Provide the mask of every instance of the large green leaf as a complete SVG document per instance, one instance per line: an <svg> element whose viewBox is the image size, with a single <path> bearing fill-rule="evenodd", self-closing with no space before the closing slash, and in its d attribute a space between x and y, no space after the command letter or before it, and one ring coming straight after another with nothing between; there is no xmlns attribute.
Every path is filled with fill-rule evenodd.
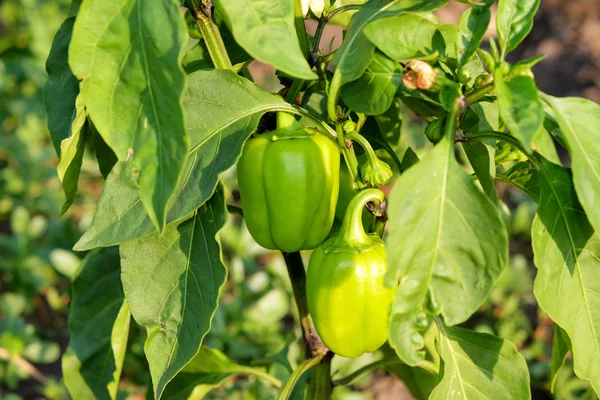
<svg viewBox="0 0 600 400"><path fill-rule="evenodd" d="M386 279L386 285L395 286L400 280L390 317L390 343L403 361L410 365L416 365L422 357L422 343L417 339L419 334L413 322L418 319L423 304L426 300L439 310L448 324L452 325L465 321L484 301L508 259L508 241L506 229L498 210L492 202L474 183L472 177L464 172L454 158L452 140L446 136L420 161L400 176L390 194L388 207L389 231L386 241L389 269Z"/></svg>
<svg viewBox="0 0 600 400"><path fill-rule="evenodd" d="M589 220L596 232L600 232L600 105L590 100L579 98L565 98L561 99L545 96L547 100L555 111L555 115L563 135L566 140L572 160L572 165L575 188L582 205L586 212Z"/></svg>
<svg viewBox="0 0 600 400"><path fill-rule="evenodd" d="M167 222L171 223L185 217L201 205L212 195L217 183L219 174L231 167L238 160L244 142L256 127L261 117L266 111L279 110L293 111L292 106L284 102L281 98L261 90L254 84L230 71L213 70L195 72L189 76L188 86L183 99L186 121L186 129L190 138L190 148L183 172L172 199L167 205ZM91 225L74 248L79 251L96 247L114 245L146 235L156 230L152 224L140 200L135 181L132 177L130 162L119 162L107 179Z"/></svg>
<svg viewBox="0 0 600 400"><path fill-rule="evenodd" d="M219 386L228 378L237 375L254 375L265 378L268 374L262 370L237 364L231 360L219 350L210 348L203 346L198 353L181 371L169 384L165 390L162 399L167 400L171 399L175 400L188 399L193 394L192 398L197 399L201 398L213 389Z"/></svg>
<svg viewBox="0 0 600 400"><path fill-rule="evenodd" d="M79 92L79 81L73 74L68 64L68 51L72 33L75 17L69 17L63 22L54 39L52 45L46 64L46 68L48 76L44 92L44 99L48 120L48 126L56 152L60 155L60 145L63 140L69 137L75 105L76 98Z"/></svg>
<svg viewBox="0 0 600 400"><path fill-rule="evenodd" d="M317 79L317 75L312 71L300 47L294 23L294 0L215 0L215 6L219 13L225 20L237 43L255 59L271 65L284 72L295 77L307 80Z"/></svg>
<svg viewBox="0 0 600 400"><path fill-rule="evenodd" d="M534 286L534 293L540 306L568 335L571 341L575 373L580 377L590 381L596 392L600 394L600 279L600 239L591 226L577 199L570 170L538 157L540 166L541 191L537 214L532 227L532 241L534 253L534 262L538 270Z"/></svg>
<svg viewBox="0 0 600 400"><path fill-rule="evenodd" d="M461 67L469 61L479 47L487 30L491 17L490 7L487 5L473 6L463 13L460 19L458 27L459 31L458 40L458 46L460 57L459 64Z"/></svg>
<svg viewBox="0 0 600 400"><path fill-rule="evenodd" d="M76 101L76 105L74 118L72 122L68 137L62 140L60 145L61 149L59 162L57 166L57 173L65 192L66 200L61 209L61 215L65 213L71 205L74 199L78 186L78 181L80 173L85 149L86 137L86 114L85 105L82 96L78 95Z"/></svg>
<svg viewBox="0 0 600 400"><path fill-rule="evenodd" d="M371 61L366 71L358 80L348 83L342 88L341 92L344 103L354 111L363 113L367 115L378 115L387 111L391 105L402 79L402 70L400 66L397 62L390 59L380 52L375 52Z"/></svg>
<svg viewBox="0 0 600 400"><path fill-rule="evenodd" d="M424 58L434 53L434 48L433 40L434 36L438 30L438 24L423 16L415 14L401 14L392 17L382 18L372 22L364 29L364 33L372 43L389 57L398 61L403 61L420 58Z"/></svg>
<svg viewBox="0 0 600 400"><path fill-rule="evenodd" d="M526 362L511 342L489 335L455 327L450 327L440 324L440 355L444 362L443 377L440 383L433 391L430 399L437 400L457 399L522 400L531 399L529 373Z"/></svg>
<svg viewBox="0 0 600 400"><path fill-rule="evenodd" d="M501 116L511 134L517 138L526 151L530 151L532 140L541 128L544 120L544 113L543 108L535 82L530 76L517 76L506 83L503 73L500 68L495 70L495 86L498 98L498 103Z"/></svg>
<svg viewBox="0 0 600 400"><path fill-rule="evenodd" d="M432 11L441 7L448 3L448 0L371 0L364 5L353 17L348 27L342 44L335 54L333 59L333 63L336 69L336 73L340 76L340 85L358 79L364 72L369 65L374 48L374 46L365 35L363 31L368 24L381 18L390 17L405 12L409 12Z"/></svg>
<svg viewBox="0 0 600 400"><path fill-rule="evenodd" d="M69 322L70 338L68 347L62 359L62 368L65 384L74 400L101 399L116 399L126 348L130 322L129 304L125 301L120 279L120 266L118 249L114 247L94 251L88 255L81 265L73 282L72 297L69 313Z"/></svg>
<svg viewBox="0 0 600 400"><path fill-rule="evenodd" d="M508 53L513 50L518 46L531 30L535 14L540 4L540 0L499 0L496 22L497 33L502 59Z"/></svg>
<svg viewBox="0 0 600 400"><path fill-rule="evenodd" d="M179 63L181 53L187 41L186 28L180 8L180 1L174 0L151 1L147 0L105 0L83 2L77 17L69 50L69 63L75 75L82 80L81 90L85 98L87 110L98 131L120 160L132 159L138 179L140 195L154 225L161 229L164 223L166 205L176 185L185 160L187 148L187 138L184 127L181 100L185 84L185 75Z"/></svg>
<svg viewBox="0 0 600 400"><path fill-rule="evenodd" d="M156 233L121 245L122 280L124 292L134 318L138 324L146 328L148 336L144 347L152 378L155 398L159 398L169 382L199 351L204 337L210 328L221 288L225 282L226 271L222 262L220 245L217 234L228 219L223 190L221 186L211 199L185 221L167 225L164 234Z"/></svg>

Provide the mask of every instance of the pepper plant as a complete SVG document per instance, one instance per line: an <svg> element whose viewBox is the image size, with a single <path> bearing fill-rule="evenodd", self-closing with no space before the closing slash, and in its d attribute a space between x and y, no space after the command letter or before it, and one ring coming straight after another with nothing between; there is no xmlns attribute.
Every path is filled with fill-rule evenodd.
<svg viewBox="0 0 600 400"><path fill-rule="evenodd" d="M50 133L60 160L57 170L66 196L63 214L73 202L85 149L92 146L105 182L91 225L73 249L89 252L74 280L69 322L72 337L63 360L64 381L74 399L116 398L130 324L138 324L148 332L144 347L156 399L197 397L233 374L254 374L281 388L281 400L306 393L310 399L329 398L332 388L330 364L335 351L350 358L383 345L384 358L335 383L346 384L366 369L384 368L403 379L416 398L531 399L527 363L510 341L459 327L482 305L508 261L509 242L495 181L514 185L538 204L531 237L537 274L533 291L540 307L555 321L552 357L552 380L570 351L576 374L600 393L600 237L600 105L581 98L555 98L537 90L532 68L543 56L508 63L507 57L530 32L540 0L459 0L469 5L457 26L441 23L433 12L447 5L450 0L371 0L366 2L277 0L74 0L69 15L56 35L47 63L48 77L45 95ZM230 213L243 215L258 244L281 251L287 265L306 349L297 367L283 383L257 366L239 366L217 350L202 346L227 277L218 237ZM411 149L398 155L401 116L407 108L428 124L424 134L434 145L420 160ZM284 88L277 95L257 87L247 65L256 60L273 66ZM220 176L237 162L242 204L229 203ZM322 51L321 36L328 23L347 23L340 48ZM307 275L299 251L315 249ZM496 35L483 43L494 8ZM569 164L557 156L555 143L571 155ZM307 34L304 21L315 20L316 32Z"/></svg>

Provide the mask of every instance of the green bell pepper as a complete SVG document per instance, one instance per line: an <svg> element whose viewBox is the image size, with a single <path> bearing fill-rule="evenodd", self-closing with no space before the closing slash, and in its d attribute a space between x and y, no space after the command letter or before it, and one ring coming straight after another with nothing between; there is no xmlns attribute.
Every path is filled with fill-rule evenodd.
<svg viewBox="0 0 600 400"><path fill-rule="evenodd" d="M334 141L320 133L309 133L291 115L279 112L277 116L277 130L265 133L247 141L238 164L238 180L241 200L245 221L249 231L258 244L268 249L290 252L314 248L324 241L332 227L338 195L339 181L340 151Z"/></svg>
<svg viewBox="0 0 600 400"><path fill-rule="evenodd" d="M330 238L314 250L309 263L307 274L307 299L309 310L318 333L325 345L336 354L346 357L357 357L366 352L376 351L388 338L388 314L394 293L393 289L385 287L383 279L387 269L387 263L384 242L375 234L366 234L362 225L361 215L366 204L371 201L381 203L384 199L384 193L377 189L365 189L357 194L350 202L339 234Z"/></svg>

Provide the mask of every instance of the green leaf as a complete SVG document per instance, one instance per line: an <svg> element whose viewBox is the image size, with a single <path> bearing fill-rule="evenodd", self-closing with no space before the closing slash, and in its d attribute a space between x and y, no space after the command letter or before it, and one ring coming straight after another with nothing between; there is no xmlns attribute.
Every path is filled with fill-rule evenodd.
<svg viewBox="0 0 600 400"><path fill-rule="evenodd" d="M401 162L402 172L405 172L409 168L419 162L419 159L415 152L413 151L411 147L408 147L405 152L404 154Z"/></svg>
<svg viewBox="0 0 600 400"><path fill-rule="evenodd" d="M294 23L294 0L216 0L214 4L218 12L225 20L237 43L255 59L271 65L288 74L301 79L309 80L316 79L317 75L312 71L300 47Z"/></svg>
<svg viewBox="0 0 600 400"><path fill-rule="evenodd" d="M440 24L437 29L438 32L433 36L432 43L432 50L439 54L440 59L445 60L451 59L455 61L458 57L458 50L457 46L458 38L458 29L455 25L447 24Z"/></svg>
<svg viewBox="0 0 600 400"><path fill-rule="evenodd" d="M495 174L496 168L494 159L495 147L495 143L487 143L485 142L468 142L462 143L464 149L470 163L481 185L483 190L493 202L497 202L497 198L495 184Z"/></svg>
<svg viewBox="0 0 600 400"><path fill-rule="evenodd" d="M271 377L265 372L259 369L240 365L234 362L218 350L203 346L198 353L181 371L169 384L165 390L162 397L163 400L174 399L172 400L188 399L193 394L195 399L200 399L213 389L222 385L224 381L230 377L237 375L253 375L265 378L274 383L278 382L275 378Z"/></svg>
<svg viewBox="0 0 600 400"><path fill-rule="evenodd" d="M478 133L488 131L500 131L501 127L498 104L496 103L486 101L482 101L471 105L467 108L462 117L460 123L460 129L464 131L467 135L470 133Z"/></svg>
<svg viewBox="0 0 600 400"><path fill-rule="evenodd" d="M342 87L341 94L345 104L353 110L368 115L378 115L387 111L391 105L402 79L402 69L398 63L390 59L380 52L375 52L370 64L364 74L357 80L349 83Z"/></svg>
<svg viewBox="0 0 600 400"><path fill-rule="evenodd" d="M531 30L535 14L540 4L540 0L499 0L496 20L496 24L498 40L500 47L502 60L510 52L516 48L528 34Z"/></svg>
<svg viewBox="0 0 600 400"><path fill-rule="evenodd" d="M597 393L600 393L600 282L597 278L600 267L600 238L596 235L577 199L570 170L547 161L538 156L541 186L538 210L532 226L532 242L534 253L534 263L538 269L534 285L534 293L539 305L569 336L572 346L575 373L581 378L589 380Z"/></svg>
<svg viewBox="0 0 600 400"><path fill-rule="evenodd" d="M389 17L406 12L432 11L442 7L449 2L446 0L371 0L364 5L353 17L348 27L343 41L340 47L335 53L333 60L334 67L336 68L336 74L340 74L340 86L348 82L358 79L364 72L370 63L374 46L365 35L363 30L368 24L381 18Z"/></svg>
<svg viewBox="0 0 600 400"><path fill-rule="evenodd" d="M452 141L446 136L423 159L400 176L390 194L388 207L389 231L386 241L389 266L386 282L387 286L395 286L400 279L390 317L390 343L401 359L409 365L416 365L423 355L420 351L423 345L414 323L421 312L421 308L429 294L431 302L439 309L447 324L455 324L465 321L484 301L508 259L508 241L506 229L498 210L492 202L474 183L472 177L464 172L454 158Z"/></svg>
<svg viewBox="0 0 600 400"><path fill-rule="evenodd" d="M510 341L501 339L488 334L476 332L460 328L445 326L439 323L440 331L440 355L444 362L443 377L440 383L432 393L430 399L435 400L446 400L452 398L468 399L513 400L524 400L531 399L529 373L525 360Z"/></svg>
<svg viewBox="0 0 600 400"><path fill-rule="evenodd" d="M458 27L459 32L458 41L458 45L460 57L459 64L461 68L469 61L476 52L480 45L486 32L491 18L491 14L489 6L484 5L482 6L473 6L463 13L460 19Z"/></svg>
<svg viewBox="0 0 600 400"><path fill-rule="evenodd" d="M256 127L262 115L267 111L280 110L294 111L293 107L277 96L265 92L252 83L230 71L212 70L208 71L198 71L189 76L188 85L183 100L186 119L186 129L190 138L190 150L182 174L184 178L179 181L174 194L167 207L167 222L171 223L184 218L204 203L213 194L220 174L232 166L238 160L244 142ZM100 246L109 246L137 238L156 231L141 203L135 181L132 177L132 167L129 162L120 162L109 175L91 225L73 249L80 251ZM219 101L214 101L217 93Z"/></svg>
<svg viewBox="0 0 600 400"><path fill-rule="evenodd" d="M364 29L364 33L372 43L389 57L394 60L401 61L405 61L413 59L422 59L426 58L434 53L433 46L434 36L438 30L438 25L430 20L420 15L414 14L401 14L390 17L379 19L371 23Z"/></svg>
<svg viewBox="0 0 600 400"><path fill-rule="evenodd" d="M68 137L62 140L60 147L60 159L57 168L57 173L65 192L66 200L61 209L60 215L64 214L72 204L78 187L78 181L80 173L85 149L86 137L85 133L86 117L87 119L84 101L81 95L78 95L76 99L76 107L74 111L75 114Z"/></svg>
<svg viewBox="0 0 600 400"><path fill-rule="evenodd" d="M534 137L532 141L535 150L545 158L551 161L556 164L561 164L561 162L555 147L552 137L549 132L545 129L541 129Z"/></svg>
<svg viewBox="0 0 600 400"><path fill-rule="evenodd" d="M182 61L183 68L188 75L196 71L207 69L211 69L215 67L214 66L207 48L204 41L200 40L197 44L189 49L185 54Z"/></svg>
<svg viewBox="0 0 600 400"><path fill-rule="evenodd" d="M97 131L91 120L87 120L87 132L86 134L91 142L101 174L106 179L110 172L117 162L118 160L112 149L108 146L102 137Z"/></svg>
<svg viewBox="0 0 600 400"><path fill-rule="evenodd" d="M418 367L412 367L402 363L398 358L394 350L386 344L380 348L384 355L384 361L399 361L396 363L382 366L386 371L400 379L407 386L415 400L427 400L439 382L439 376L431 371ZM435 366L439 366L439 357L435 345L438 335L438 331L434 323L425 333L425 344L431 364Z"/></svg>
<svg viewBox="0 0 600 400"><path fill-rule="evenodd" d="M144 347L152 378L155 398L159 399L166 386L198 353L204 337L210 328L221 288L225 281L226 273L217 234L228 219L223 190L220 186L212 198L188 219L180 223L169 224L163 234L157 233L125 243L121 247L122 279L125 296L130 305L132 314L137 323L146 328L148 336Z"/></svg>
<svg viewBox="0 0 600 400"><path fill-rule="evenodd" d="M185 84L185 75L179 64L180 55L187 41L186 26L177 0L150 1L138 0L83 1L73 29L73 36L69 50L69 63L75 75L83 80L81 90L85 99L87 110L98 131L120 160L132 159L138 179L140 195L154 225L161 231L165 221L165 207L176 185L185 160L187 145L181 106L181 99Z"/></svg>
<svg viewBox="0 0 600 400"><path fill-rule="evenodd" d="M52 47L46 62L46 68L48 76L44 92L44 101L48 119L48 126L55 149L58 155L60 155L60 147L62 140L68 138L71 130L71 124L75 106L76 98L79 93L79 81L73 74L68 64L68 52L72 34L75 17L69 17L63 23L57 33L52 43Z"/></svg>
<svg viewBox="0 0 600 400"><path fill-rule="evenodd" d="M517 138L524 148L529 152L531 148L531 143L534 137L542 127L544 116L543 107L539 97L538 90L533 79L528 76L518 76L507 82L504 81L505 78L500 68L495 70L495 86L498 98L498 103L502 119L505 123L510 133Z"/></svg>
<svg viewBox="0 0 600 400"><path fill-rule="evenodd" d="M566 332L558 326L559 325L554 324L552 348L551 371L551 377L550 384L551 390L554 394L554 389L558 372L565 362L567 354L570 350L570 344L568 336Z"/></svg>
<svg viewBox="0 0 600 400"><path fill-rule="evenodd" d="M540 177L538 172L529 162L519 162L512 167L507 171L496 176L498 180L509 183L518 188L528 195L531 199L537 203L539 202L540 192Z"/></svg>
<svg viewBox="0 0 600 400"><path fill-rule="evenodd" d="M544 128L550 133L563 148L567 148L566 140L554 116L554 112L548 104L545 102L543 103L545 112L545 116L543 124Z"/></svg>
<svg viewBox="0 0 600 400"><path fill-rule="evenodd" d="M129 307L125 301L120 280L120 266L118 249L114 247L91 252L84 260L73 283L72 296L69 314L69 322L70 338L69 345L62 359L62 368L65 384L74 400L101 399L116 399L127 342L130 322Z"/></svg>
<svg viewBox="0 0 600 400"><path fill-rule="evenodd" d="M544 97L555 111L555 115L571 155L574 183L578 197L590 221L596 232L600 232L600 134L599 130L600 124L600 105L590 100L579 98L565 98L561 99L548 96Z"/></svg>

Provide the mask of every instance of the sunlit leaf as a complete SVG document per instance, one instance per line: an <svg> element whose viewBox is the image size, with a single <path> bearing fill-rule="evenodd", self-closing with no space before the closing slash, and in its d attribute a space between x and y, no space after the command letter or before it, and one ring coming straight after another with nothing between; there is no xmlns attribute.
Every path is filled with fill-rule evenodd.
<svg viewBox="0 0 600 400"><path fill-rule="evenodd" d="M474 183L472 178L461 169L454 157L451 141L447 136L431 150L424 158L401 175L390 194L388 207L389 231L386 241L389 266L386 284L392 286L399 284L390 317L390 343L403 361L410 365L416 365L423 356L421 349L423 344L418 338L419 334L414 322L422 311L422 305L427 301L431 302L448 324L455 324L465 321L484 301L508 260L508 238L501 216L493 203Z"/></svg>
<svg viewBox="0 0 600 400"><path fill-rule="evenodd" d="M159 399L167 384L198 354L204 337L210 328L221 288L225 281L226 271L221 258L221 250L217 234L227 220L227 214L222 186L217 190L212 198L189 218L179 223L169 224L163 234L155 233L140 239L133 240L121 245L121 256L123 288L133 316L137 323L145 328L148 334L144 348L149 365L155 397Z"/></svg>
<svg viewBox="0 0 600 400"><path fill-rule="evenodd" d="M534 293L540 306L568 335L571 341L575 372L579 377L589 380L597 393L600 393L600 282L597 278L600 271L600 239L591 226L577 199L570 170L542 159L539 155L541 190L537 214L532 227L532 242L534 253L534 262L538 270L534 285Z"/></svg>
<svg viewBox="0 0 600 400"><path fill-rule="evenodd" d="M187 137L185 133L181 100L185 84L185 75L179 63L181 53L187 41L186 27L178 0L149 1L145 0L106 0L102 1L83 1L73 29L73 35L69 50L69 63L76 77L83 80L81 90L85 98L87 110L98 131L120 160L132 159L139 184L140 195L154 225L161 229L164 223L167 203L178 181L185 159L187 148Z"/></svg>

